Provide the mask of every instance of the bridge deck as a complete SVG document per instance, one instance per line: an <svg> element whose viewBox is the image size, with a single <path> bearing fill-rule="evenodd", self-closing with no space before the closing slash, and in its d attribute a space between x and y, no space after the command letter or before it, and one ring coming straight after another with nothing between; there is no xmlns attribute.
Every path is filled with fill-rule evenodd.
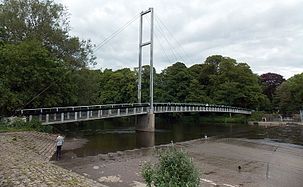
<svg viewBox="0 0 303 187"><path fill-rule="evenodd" d="M139 104L135 103L133 104L119 104L103 105L81 106L61 107L45 108L29 109L19 110L19 115L27 117L28 121L35 119L41 121L44 125L66 123L82 121L95 120L99 119L120 117L147 114L150 110L150 105L146 103ZM163 113L186 112L205 112L222 113L251 114L251 111L247 109L235 107L219 105L200 104L196 103L154 103L154 114Z"/></svg>

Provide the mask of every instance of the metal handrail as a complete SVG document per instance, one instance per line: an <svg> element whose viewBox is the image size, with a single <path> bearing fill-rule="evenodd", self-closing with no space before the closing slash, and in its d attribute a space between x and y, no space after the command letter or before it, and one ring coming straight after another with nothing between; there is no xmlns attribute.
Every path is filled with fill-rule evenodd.
<svg viewBox="0 0 303 187"><path fill-rule="evenodd" d="M150 106L150 104L148 103L123 103L121 104L113 104L97 105L81 106L77 106L57 107L42 108L28 109L24 109L18 110L18 113L22 115L25 113L34 113L38 114L47 113L55 113L73 111L77 111L100 110L129 108L144 107ZM252 111L251 110L239 107L228 106L224 105L219 105L204 103L154 103L154 107L161 106L183 106L192 107L190 106L204 107L211 108L209 107L223 108L228 109L245 111L250 113Z"/></svg>

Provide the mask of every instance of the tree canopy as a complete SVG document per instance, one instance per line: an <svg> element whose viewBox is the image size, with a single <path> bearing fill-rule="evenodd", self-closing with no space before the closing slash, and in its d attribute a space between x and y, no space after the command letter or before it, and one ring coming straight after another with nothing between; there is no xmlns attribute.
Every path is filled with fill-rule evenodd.
<svg viewBox="0 0 303 187"><path fill-rule="evenodd" d="M293 76L286 81L281 84L277 89L276 94L274 99L277 106L280 111L284 113L292 113L296 111L298 112L299 110L303 108L303 73L301 73Z"/></svg>
<svg viewBox="0 0 303 187"><path fill-rule="evenodd" d="M38 107L43 106L45 107L59 105L65 105L73 102L74 97L73 92L73 86L71 83L70 73L67 69L64 63L53 58L47 50L36 41L26 41L15 45L11 44L0 46L0 78L1 82L0 91L1 98L0 103L0 109L2 114L11 114L15 109L27 107ZM43 93L43 97L36 97L38 93ZM46 89L51 85L52 89Z"/></svg>
<svg viewBox="0 0 303 187"><path fill-rule="evenodd" d="M285 80L282 75L281 75L274 73L265 73L260 76L260 78L262 85L263 89L263 93L272 101L277 87L282 84Z"/></svg>
<svg viewBox="0 0 303 187"><path fill-rule="evenodd" d="M0 3L0 89L0 115L12 115L16 109L23 108L57 106L76 104L79 99L77 99L79 87L72 79L76 80L75 72L79 71L86 68L88 64L93 64L95 59L92 53L92 45L90 41L80 40L78 37L69 35L68 13L62 5L50 0L2 0Z"/></svg>
<svg viewBox="0 0 303 187"><path fill-rule="evenodd" d="M40 0L3 0L0 4L0 24L1 38L4 43L13 44L17 44L24 41L31 40L35 40L40 42L42 46L49 50L50 54L74 67L85 67L86 65L95 63L95 58L92 54L92 45L90 41L81 40L77 37L69 35L70 27L69 25L68 14L65 8L61 4L55 3L51 0L42 1Z"/></svg>

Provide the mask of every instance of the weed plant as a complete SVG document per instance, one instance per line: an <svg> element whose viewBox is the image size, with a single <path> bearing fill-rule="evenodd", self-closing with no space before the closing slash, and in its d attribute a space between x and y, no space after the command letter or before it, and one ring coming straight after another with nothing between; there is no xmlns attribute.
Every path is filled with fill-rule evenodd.
<svg viewBox="0 0 303 187"><path fill-rule="evenodd" d="M143 165L141 173L148 187L154 186L157 187L195 187L199 186L200 181L199 177L199 173L193 163L191 158L182 150L180 150L172 146L165 150L160 151L159 156L159 162L155 164L149 162Z"/></svg>

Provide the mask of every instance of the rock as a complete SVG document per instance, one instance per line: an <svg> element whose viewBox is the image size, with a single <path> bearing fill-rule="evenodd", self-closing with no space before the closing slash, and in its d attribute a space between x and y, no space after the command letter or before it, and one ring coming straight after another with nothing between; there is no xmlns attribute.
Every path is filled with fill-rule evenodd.
<svg viewBox="0 0 303 187"><path fill-rule="evenodd" d="M97 170L98 168L99 170L99 166L93 166L93 169Z"/></svg>

